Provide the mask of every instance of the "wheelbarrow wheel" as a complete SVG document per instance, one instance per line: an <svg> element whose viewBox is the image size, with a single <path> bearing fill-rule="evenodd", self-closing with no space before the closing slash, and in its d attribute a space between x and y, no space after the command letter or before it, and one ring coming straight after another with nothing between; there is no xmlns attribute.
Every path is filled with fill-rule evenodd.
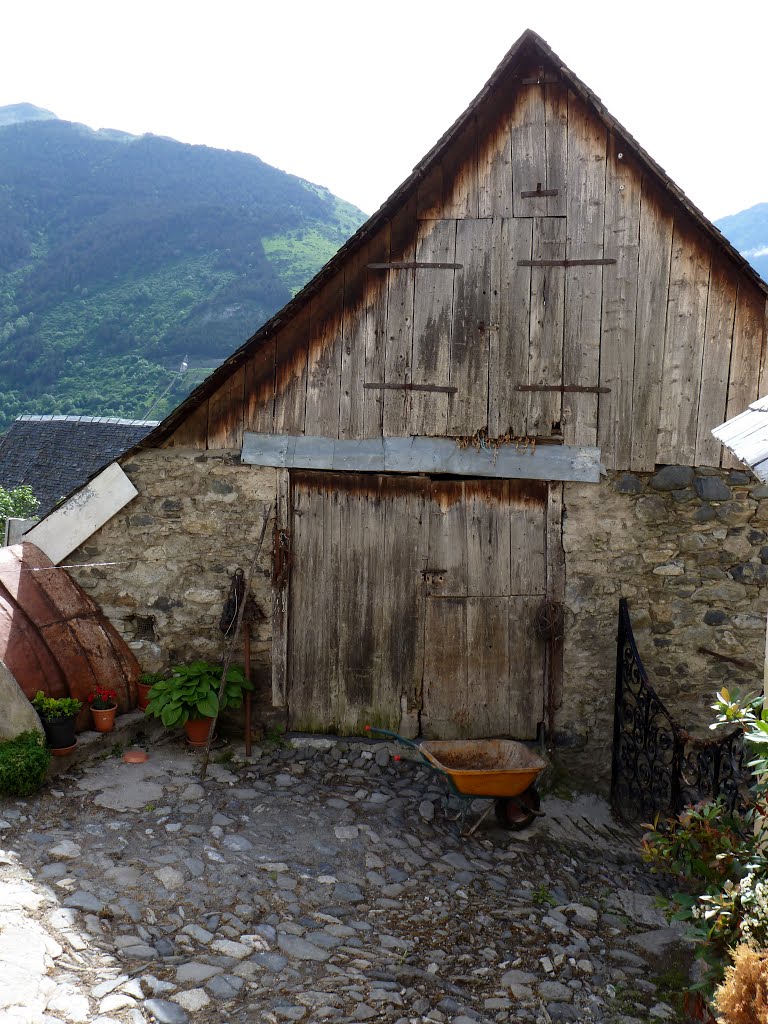
<svg viewBox="0 0 768 1024"><path fill-rule="evenodd" d="M497 821L502 827L514 831L522 830L529 826L537 815L540 805L540 798L535 786L531 786L518 796L496 799L495 810Z"/></svg>

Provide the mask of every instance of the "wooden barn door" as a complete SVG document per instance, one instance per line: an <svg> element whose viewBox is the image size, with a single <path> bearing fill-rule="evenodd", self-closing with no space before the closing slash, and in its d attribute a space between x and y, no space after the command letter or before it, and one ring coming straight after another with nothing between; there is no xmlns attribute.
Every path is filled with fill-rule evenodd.
<svg viewBox="0 0 768 1024"><path fill-rule="evenodd" d="M418 477L292 472L292 557L288 649L288 695L289 727L296 730L358 732L369 722L416 735L448 737L514 736L532 738L544 712L544 647L536 637L535 619L545 595L545 532L546 484L492 480L443 480Z"/></svg>

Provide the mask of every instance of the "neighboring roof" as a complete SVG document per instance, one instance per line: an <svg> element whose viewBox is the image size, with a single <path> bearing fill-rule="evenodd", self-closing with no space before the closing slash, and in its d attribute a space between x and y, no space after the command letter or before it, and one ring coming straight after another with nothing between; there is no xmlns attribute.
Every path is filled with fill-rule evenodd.
<svg viewBox="0 0 768 1024"><path fill-rule="evenodd" d="M752 403L746 411L732 418L712 431L713 436L718 440L739 460L748 465L757 478L764 482L768 482L768 395Z"/></svg>
<svg viewBox="0 0 768 1024"><path fill-rule="evenodd" d="M527 29L514 44L478 95L463 113L419 163L408 178L300 292L198 386L138 447L152 447L162 442L204 401L213 394L230 375L241 366L255 349L265 343L288 321L297 315L330 278L372 237L382 224L392 219L415 192L419 184L442 158L497 88L514 78L515 67L534 59L555 66L558 72L609 130L621 138L622 144L655 179L663 191L681 206L724 254L768 296L768 286L749 263L689 199L621 124L609 114L598 97L568 68L541 37Z"/></svg>
<svg viewBox="0 0 768 1024"><path fill-rule="evenodd" d="M0 485L9 490L27 483L41 503L37 515L45 516L59 500L87 482L95 473L141 441L159 422L155 421L83 416L27 416L19 416L0 440Z"/></svg>

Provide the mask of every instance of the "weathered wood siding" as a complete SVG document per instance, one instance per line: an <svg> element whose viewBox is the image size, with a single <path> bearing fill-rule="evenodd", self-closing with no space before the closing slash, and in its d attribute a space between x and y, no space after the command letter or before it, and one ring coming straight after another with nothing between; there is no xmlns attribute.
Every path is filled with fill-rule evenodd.
<svg viewBox="0 0 768 1024"><path fill-rule="evenodd" d="M292 563L288 645L287 707L291 729L358 732L369 722L415 734L445 738L503 736L534 738L544 717L545 651L536 623L547 592L546 484L538 482L458 480L292 471Z"/></svg>
<svg viewBox="0 0 768 1024"><path fill-rule="evenodd" d="M600 445L607 469L651 470L656 463L730 465L708 430L756 398L765 346L765 296L632 153L628 144L550 68L518 75L508 90L488 96L443 157L434 159L391 216L354 251L317 293L265 343L175 432L168 444L206 448L239 448L243 431L313 434L346 439L407 435L458 436L476 434L552 437L576 444Z"/></svg>

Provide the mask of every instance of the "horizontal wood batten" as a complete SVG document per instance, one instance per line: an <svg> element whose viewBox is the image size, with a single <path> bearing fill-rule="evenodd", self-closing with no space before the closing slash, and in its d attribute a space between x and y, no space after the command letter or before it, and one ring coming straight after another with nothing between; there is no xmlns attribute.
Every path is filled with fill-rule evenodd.
<svg viewBox="0 0 768 1024"><path fill-rule="evenodd" d="M448 474L459 476L599 483L600 477L600 450L595 447L556 445L518 449L513 443L490 451L460 447L450 438L408 437L373 438L360 441L339 440L325 437L245 433L241 459L244 464L275 467L375 473Z"/></svg>
<svg viewBox="0 0 768 1024"><path fill-rule="evenodd" d="M535 259L531 260L523 259L517 261L517 266L530 267L556 267L560 266L564 267L577 266L603 266L616 264L616 259L599 259Z"/></svg>
<svg viewBox="0 0 768 1024"><path fill-rule="evenodd" d="M362 387L371 390L399 390L453 394L458 392L458 388L454 386L425 384L403 383L371 383L365 382Z"/></svg>

